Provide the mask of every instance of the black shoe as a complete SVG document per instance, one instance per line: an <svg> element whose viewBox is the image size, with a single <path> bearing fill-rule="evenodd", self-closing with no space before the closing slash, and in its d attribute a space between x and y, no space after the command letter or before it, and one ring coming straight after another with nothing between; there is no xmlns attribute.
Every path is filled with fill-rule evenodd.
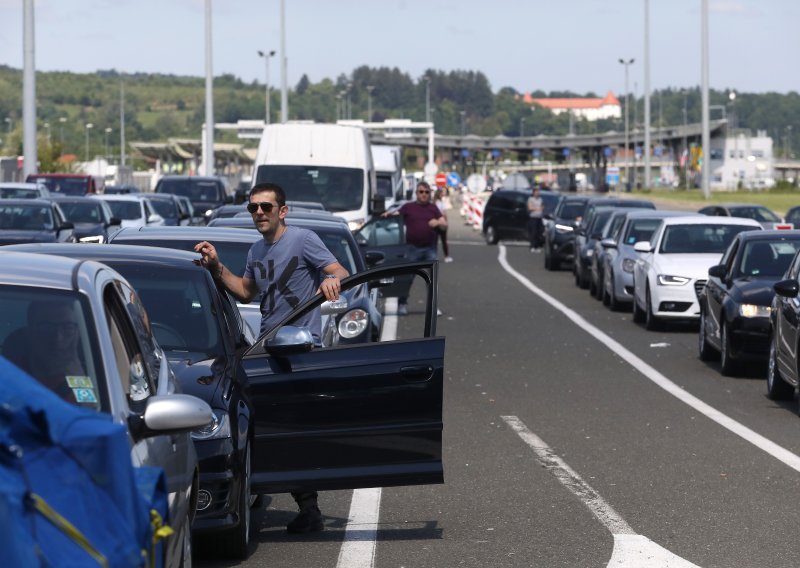
<svg viewBox="0 0 800 568"><path fill-rule="evenodd" d="M310 506L300 511L296 517L292 521L287 524L287 532L292 533L301 533L318 532L324 530L324 525L321 513L317 506Z"/></svg>

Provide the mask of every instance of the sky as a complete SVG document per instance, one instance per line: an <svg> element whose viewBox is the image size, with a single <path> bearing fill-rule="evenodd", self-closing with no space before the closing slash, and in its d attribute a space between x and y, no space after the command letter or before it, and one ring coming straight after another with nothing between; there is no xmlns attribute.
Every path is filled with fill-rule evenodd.
<svg viewBox="0 0 800 568"><path fill-rule="evenodd" d="M396 67L418 80L427 69L482 71L495 91L508 86L522 93L534 90L605 94L624 92L624 69L618 59L636 59L629 69L629 84L632 94L644 91L644 0L285 0L288 83L292 88L304 73L314 82L348 73L360 65ZM34 0L36 70L84 73L112 69L125 73L162 73L203 77L205 73L205 0ZM799 0L709 0L709 70L710 88L762 93L798 91L797 59L800 55ZM280 0L212 0L213 75L230 73L246 81L264 84L266 68L257 50L279 52L270 62L270 85L280 85ZM650 0L650 81L651 89L697 87L701 79L701 0ZM23 0L0 0L0 63L21 69L23 60Z"/></svg>

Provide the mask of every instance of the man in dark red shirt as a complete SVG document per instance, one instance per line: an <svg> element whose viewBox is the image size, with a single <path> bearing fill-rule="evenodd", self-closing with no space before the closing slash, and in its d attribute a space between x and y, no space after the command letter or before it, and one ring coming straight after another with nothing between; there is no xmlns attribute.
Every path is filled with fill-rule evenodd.
<svg viewBox="0 0 800 568"><path fill-rule="evenodd" d="M437 227L447 228L447 220L432 200L431 188L427 182L421 180L416 189L416 201L404 204L395 214L403 216L406 233L406 242L413 246L410 254L409 261L437 260L438 236ZM407 298L401 296L398 300L398 314L403 315L408 314Z"/></svg>

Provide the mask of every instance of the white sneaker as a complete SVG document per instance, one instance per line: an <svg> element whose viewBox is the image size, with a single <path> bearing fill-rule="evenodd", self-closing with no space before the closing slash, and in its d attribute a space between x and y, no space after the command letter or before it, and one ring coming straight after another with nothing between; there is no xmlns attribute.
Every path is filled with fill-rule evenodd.
<svg viewBox="0 0 800 568"><path fill-rule="evenodd" d="M449 263L453 262L453 258L449 256L446 256L444 260L445 263Z"/></svg>
<svg viewBox="0 0 800 568"><path fill-rule="evenodd" d="M397 311L397 315L407 315L408 313L408 309L407 304L399 304L398 307Z"/></svg>

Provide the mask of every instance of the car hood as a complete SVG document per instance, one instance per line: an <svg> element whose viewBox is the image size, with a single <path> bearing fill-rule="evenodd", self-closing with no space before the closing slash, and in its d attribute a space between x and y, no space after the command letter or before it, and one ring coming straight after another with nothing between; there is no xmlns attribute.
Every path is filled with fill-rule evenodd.
<svg viewBox="0 0 800 568"><path fill-rule="evenodd" d="M718 264L721 258L721 253L694 253L692 254L667 254L657 255L654 267L658 273L680 276L690 277L694 279L708 279L708 269L712 266Z"/></svg>
<svg viewBox="0 0 800 568"><path fill-rule="evenodd" d="M733 286L732 296L734 300L742 304L751 304L765 306L770 306L775 294L773 285L781 279L776 277L752 277L752 276L735 280Z"/></svg>
<svg viewBox="0 0 800 568"><path fill-rule="evenodd" d="M0 233L0 245L18 244L27 243L48 243L57 242L56 234L54 232L46 231L16 230L2 230Z"/></svg>
<svg viewBox="0 0 800 568"><path fill-rule="evenodd" d="M195 396L211 404L218 390L224 376L226 357L220 357L208 359L206 354L187 352L172 352L167 352L167 357L179 383L183 393Z"/></svg>

